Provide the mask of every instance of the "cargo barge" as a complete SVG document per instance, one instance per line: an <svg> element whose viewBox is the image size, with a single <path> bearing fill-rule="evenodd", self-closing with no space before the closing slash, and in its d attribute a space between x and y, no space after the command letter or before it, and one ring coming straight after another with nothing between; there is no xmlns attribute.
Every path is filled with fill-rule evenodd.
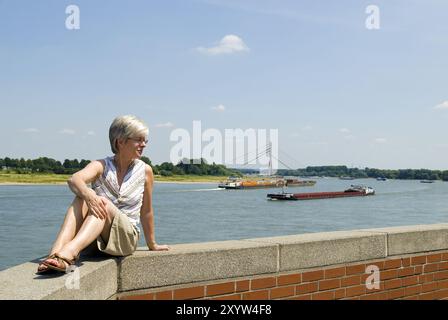
<svg viewBox="0 0 448 320"><path fill-rule="evenodd" d="M322 199L333 198L346 197L367 196L374 195L375 193L374 189L370 187L352 185L352 186L344 191L328 192L323 192L301 193L285 193L285 192L274 194L268 194L267 196L269 200L303 200Z"/></svg>
<svg viewBox="0 0 448 320"><path fill-rule="evenodd" d="M266 188L287 187L314 186L317 181L311 180L300 180L296 178L270 177L266 177L264 178L255 178L249 179L235 178L231 178L218 184L218 188L233 189L243 189Z"/></svg>

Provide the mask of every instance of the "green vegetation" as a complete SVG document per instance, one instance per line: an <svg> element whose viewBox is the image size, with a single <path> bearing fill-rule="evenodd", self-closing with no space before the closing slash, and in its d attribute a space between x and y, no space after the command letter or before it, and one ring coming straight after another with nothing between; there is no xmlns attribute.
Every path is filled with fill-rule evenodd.
<svg viewBox="0 0 448 320"><path fill-rule="evenodd" d="M0 183L64 183L70 175L86 166L90 161L83 159L79 161L66 159L63 163L54 159L43 157L32 160L7 158L0 158ZM346 176L356 178L375 178L382 177L390 179L444 180L448 182L448 170L408 169L389 170L370 168L361 169L344 166L309 166L302 169L291 170L279 169L277 174L283 176L302 176L306 177L313 176L341 177ZM203 159L194 160L184 159L176 165L166 162L159 165L152 165L151 160L145 156L140 159L152 167L157 181L178 181L201 182L219 181L229 176L241 177L245 174L254 173L258 170L252 169L231 169L219 164L209 164Z"/></svg>
<svg viewBox="0 0 448 320"><path fill-rule="evenodd" d="M219 182L227 179L229 177L227 176L209 176L187 175L177 175L167 176L155 175L155 181L160 182L214 182Z"/></svg>
<svg viewBox="0 0 448 320"><path fill-rule="evenodd" d="M7 158L0 158L0 183L65 183L69 176L79 170L87 166L90 161L82 159L81 161L67 159L62 163L54 159L43 157L34 160L16 159ZM142 157L141 160L152 166L157 181L204 182L219 181L224 179L229 176L243 176L240 172L228 169L223 165L211 164L207 164L205 159L199 159L197 164L192 161L185 159L176 165L166 162L159 165L153 165L148 157Z"/></svg>
<svg viewBox="0 0 448 320"><path fill-rule="evenodd" d="M448 170L443 171L439 170L417 169L405 169L391 170L368 168L363 169L353 168L348 168L345 166L310 166L303 169L291 170L278 170L278 174L284 176L319 176L338 177L347 176L357 178L374 178L383 177L389 179L403 179L407 180L411 179L424 180L439 180L448 181Z"/></svg>

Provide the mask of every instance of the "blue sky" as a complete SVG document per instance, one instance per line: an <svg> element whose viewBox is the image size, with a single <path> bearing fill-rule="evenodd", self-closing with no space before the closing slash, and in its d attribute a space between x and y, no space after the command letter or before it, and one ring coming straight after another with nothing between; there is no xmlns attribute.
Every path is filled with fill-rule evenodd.
<svg viewBox="0 0 448 320"><path fill-rule="evenodd" d="M150 143L145 153L155 163L169 161L170 150L176 143L169 140L170 133L177 127L192 131L192 121L201 120L203 129L250 128L279 129L280 160L295 168L310 165L343 165L361 167L447 169L448 147L446 123L448 119L447 63L448 41L447 2L442 0L350 1L271 1L265 0L99 1L24 1L0 0L0 135L0 156L33 158L47 156L60 160L67 158L98 159L110 154L107 131L113 117L122 114L134 114L145 120L150 128ZM80 10L80 30L68 30L65 26L66 6L76 4ZM366 7L372 4L380 9L380 30L369 30L365 27Z"/></svg>

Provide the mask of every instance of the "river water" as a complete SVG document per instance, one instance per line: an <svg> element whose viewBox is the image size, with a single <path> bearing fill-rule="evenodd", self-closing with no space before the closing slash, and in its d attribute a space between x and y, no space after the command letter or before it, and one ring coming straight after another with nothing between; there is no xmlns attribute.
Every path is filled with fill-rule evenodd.
<svg viewBox="0 0 448 320"><path fill-rule="evenodd" d="M349 181L330 178L319 178L315 187L301 187L289 188L289 192L335 191L344 190L352 184L362 184L373 187L376 192L376 196L302 201L266 201L266 194L282 191L278 189L235 190L219 190L216 184L194 184L156 183L153 196L155 217L156 239L159 244L170 244L230 240L317 232L406 225L441 223L448 221L448 183L438 181L432 184L424 184L417 181L360 179ZM67 208L73 199L73 195L65 185L26 185L14 186L0 185L0 270L28 261L47 254L62 222ZM140 246L145 246L143 233L140 240Z"/></svg>

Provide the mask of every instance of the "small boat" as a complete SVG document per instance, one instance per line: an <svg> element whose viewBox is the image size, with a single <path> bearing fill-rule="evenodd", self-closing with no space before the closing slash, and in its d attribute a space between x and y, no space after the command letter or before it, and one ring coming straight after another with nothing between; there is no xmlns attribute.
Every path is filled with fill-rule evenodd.
<svg viewBox="0 0 448 320"><path fill-rule="evenodd" d="M354 180L355 178L354 177L346 176L342 176L338 178L341 180Z"/></svg>
<svg viewBox="0 0 448 320"><path fill-rule="evenodd" d="M387 178L383 177L377 177L376 180L379 181L387 181Z"/></svg>
<svg viewBox="0 0 448 320"><path fill-rule="evenodd" d="M374 195L375 192L373 188L364 186L352 185L351 187L343 191L329 192L324 192L302 193L286 193L284 192L276 194L268 194L267 197L271 200L301 200L322 199L331 198L346 197L365 196Z"/></svg>
<svg viewBox="0 0 448 320"><path fill-rule="evenodd" d="M432 180L421 180L420 183L433 183L436 181Z"/></svg>

